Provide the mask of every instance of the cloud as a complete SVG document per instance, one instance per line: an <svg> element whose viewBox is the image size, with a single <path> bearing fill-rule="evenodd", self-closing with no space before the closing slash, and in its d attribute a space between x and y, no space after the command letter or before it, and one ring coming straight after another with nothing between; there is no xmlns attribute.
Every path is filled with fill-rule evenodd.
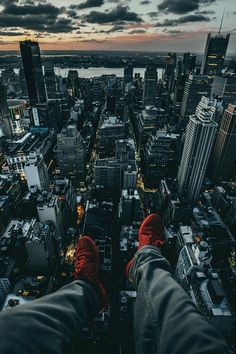
<svg viewBox="0 0 236 354"><path fill-rule="evenodd" d="M0 36L20 36L26 34L23 32L8 31L0 31Z"/></svg>
<svg viewBox="0 0 236 354"><path fill-rule="evenodd" d="M187 15L174 19L167 19L162 22L157 23L156 26L156 27L160 27L167 26L165 27L171 26L175 26L181 24L192 22L207 22L211 20L210 18L202 15Z"/></svg>
<svg viewBox="0 0 236 354"><path fill-rule="evenodd" d="M200 15L198 14L203 15L211 15L215 14L215 11L211 10L204 10L202 11L196 11L195 14L197 14Z"/></svg>
<svg viewBox="0 0 236 354"><path fill-rule="evenodd" d="M88 14L83 16L84 21L91 23L107 24L117 22L123 21L128 22L141 22L142 20L140 16L137 13L129 11L129 7L127 6L118 5L117 7L113 9L106 13L102 12L94 11L92 11Z"/></svg>
<svg viewBox="0 0 236 354"><path fill-rule="evenodd" d="M149 12L147 15L152 18L155 17L159 16L158 15L158 12Z"/></svg>
<svg viewBox="0 0 236 354"><path fill-rule="evenodd" d="M77 9L77 10L82 9L90 8L95 7L99 7L103 5L104 4L104 0L86 0L85 2L77 5L73 4L69 7L74 10Z"/></svg>
<svg viewBox="0 0 236 354"><path fill-rule="evenodd" d="M24 16L31 15L41 15L58 16L62 11L61 9L49 3L38 3L37 5L33 5L29 4L19 6L13 3L9 3L11 4L6 5L3 11L1 12L7 15L13 15L17 16L20 15Z"/></svg>
<svg viewBox="0 0 236 354"><path fill-rule="evenodd" d="M158 5L158 9L166 13L185 14L193 11L198 10L201 5L209 5L214 2L216 1L214 0L164 0Z"/></svg>
<svg viewBox="0 0 236 354"><path fill-rule="evenodd" d="M143 0L139 3L142 5L147 5L151 3L151 1L149 0Z"/></svg>
<svg viewBox="0 0 236 354"><path fill-rule="evenodd" d="M143 29L135 29L137 30L133 30L128 33L130 34L138 34L145 33L147 32Z"/></svg>
<svg viewBox="0 0 236 354"><path fill-rule="evenodd" d="M32 0L28 0L20 5L15 1L10 2L5 0L0 0L2 5L4 6L3 10L0 13L0 22L2 28L20 27L24 29L38 31L36 32L59 33L66 33L70 32L74 29L79 28L73 22L71 18L67 18L60 16L67 13L65 7L57 7L45 1L40 2L32 4Z"/></svg>

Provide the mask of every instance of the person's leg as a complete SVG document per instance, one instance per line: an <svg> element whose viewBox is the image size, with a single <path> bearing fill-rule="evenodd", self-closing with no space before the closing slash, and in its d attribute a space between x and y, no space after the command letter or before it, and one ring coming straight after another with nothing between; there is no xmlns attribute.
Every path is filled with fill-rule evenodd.
<svg viewBox="0 0 236 354"><path fill-rule="evenodd" d="M77 246L75 278L77 280L65 286L56 292L29 303L0 313L0 326L1 330L0 337L0 354L58 354L64 353L70 342L76 335L80 331L86 320L94 318L104 306L106 301L106 296L98 277L98 253L95 245L92 240L87 237L82 237L79 241Z"/></svg>
<svg viewBox="0 0 236 354"><path fill-rule="evenodd" d="M139 238L141 246L127 268L128 277L135 285L137 292L137 297L134 312L134 329L136 348L136 354L150 354L154 353L169 354L217 354L228 353L226 345L221 335L208 323L202 318L194 304L186 293L174 279L172 273L171 268L168 262L161 254L160 248L152 245L163 244L163 234L161 234L162 226L159 224L159 236L157 232L158 227L153 228L148 221L147 233L145 235L145 220L139 231ZM153 223L161 222L157 216ZM157 243L160 239L162 243Z"/></svg>

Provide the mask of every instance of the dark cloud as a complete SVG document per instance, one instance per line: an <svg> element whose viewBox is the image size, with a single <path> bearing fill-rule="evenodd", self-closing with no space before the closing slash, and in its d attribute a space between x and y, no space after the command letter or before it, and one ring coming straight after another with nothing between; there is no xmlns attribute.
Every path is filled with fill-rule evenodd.
<svg viewBox="0 0 236 354"><path fill-rule="evenodd" d="M71 9L69 9L65 10L65 11L68 16L69 17L75 19L79 19L80 17L75 10Z"/></svg>
<svg viewBox="0 0 236 354"><path fill-rule="evenodd" d="M129 34L140 34L145 33L147 32L143 29L136 29L131 31L130 30Z"/></svg>
<svg viewBox="0 0 236 354"><path fill-rule="evenodd" d="M63 17L67 10L63 7L59 8L45 1L41 1L37 3L32 4L31 0L25 1L19 5L16 1L10 1L0 0L2 5L4 6L3 10L0 13L0 23L2 28L20 27L24 29L38 31L36 32L59 33L66 33L70 32L74 29L78 28L78 26L75 26L71 18L67 18Z"/></svg>
<svg viewBox="0 0 236 354"><path fill-rule="evenodd" d="M199 9L201 5L208 5L216 1L214 0L164 0L158 5L158 9L161 11L168 13L183 14L194 11Z"/></svg>
<svg viewBox="0 0 236 354"><path fill-rule="evenodd" d="M81 39L78 41L85 43L102 43L106 42L105 38L104 40L92 39Z"/></svg>
<svg viewBox="0 0 236 354"><path fill-rule="evenodd" d="M88 14L83 17L84 21L91 23L106 24L123 21L128 22L142 22L141 18L137 13L129 11L129 7L127 6L118 5L117 7L113 9L106 13L104 12L92 11Z"/></svg>
<svg viewBox="0 0 236 354"><path fill-rule="evenodd" d="M215 14L215 11L211 10L205 10L201 11L196 11L195 14L202 15L211 15Z"/></svg>
<svg viewBox="0 0 236 354"><path fill-rule="evenodd" d="M147 5L151 3L151 1L149 0L143 0L139 3L142 5Z"/></svg>
<svg viewBox="0 0 236 354"><path fill-rule="evenodd" d="M23 32L8 31L0 31L0 36L20 36L26 34Z"/></svg>
<svg viewBox="0 0 236 354"><path fill-rule="evenodd" d="M114 25L113 27L106 31L106 33L107 33L122 32L125 28L124 26L120 25Z"/></svg>
<svg viewBox="0 0 236 354"><path fill-rule="evenodd" d="M181 24L192 22L207 22L211 20L210 18L202 15L187 15L174 19L167 19L160 23L160 22L156 24L157 27L161 27L166 26L166 27L171 26L175 26Z"/></svg>
<svg viewBox="0 0 236 354"><path fill-rule="evenodd" d="M150 18L157 17L158 16L158 12L150 12L149 11L148 16L152 17Z"/></svg>
<svg viewBox="0 0 236 354"><path fill-rule="evenodd" d="M85 2L77 5L75 4L73 4L69 7L74 10L76 9L80 10L78 9L83 9L95 7L99 7L103 5L104 4L104 0L86 0Z"/></svg>
<svg viewBox="0 0 236 354"><path fill-rule="evenodd" d="M9 3L11 4L6 5L2 12L2 14L19 16L20 15L24 16L31 15L39 15L58 16L62 11L61 9L49 3L39 3L36 5L27 4L22 6L19 6L13 3Z"/></svg>

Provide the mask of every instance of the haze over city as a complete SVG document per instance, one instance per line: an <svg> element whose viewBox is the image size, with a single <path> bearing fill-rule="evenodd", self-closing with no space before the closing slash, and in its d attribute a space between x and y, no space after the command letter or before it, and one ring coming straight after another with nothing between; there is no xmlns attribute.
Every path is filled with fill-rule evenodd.
<svg viewBox="0 0 236 354"><path fill-rule="evenodd" d="M0 0L0 22L1 26L0 37L0 50L18 50L18 41L27 38L39 38L42 50L100 50L167 51L171 50L180 52L189 51L203 53L207 33L218 31L225 7L225 12L222 33L231 32L235 27L236 5L234 0L185 0L160 0L156 1L146 0L128 0L124 1L106 0L65 1L59 0L45 1L19 0ZM236 34L232 32L227 54L235 54L236 40Z"/></svg>

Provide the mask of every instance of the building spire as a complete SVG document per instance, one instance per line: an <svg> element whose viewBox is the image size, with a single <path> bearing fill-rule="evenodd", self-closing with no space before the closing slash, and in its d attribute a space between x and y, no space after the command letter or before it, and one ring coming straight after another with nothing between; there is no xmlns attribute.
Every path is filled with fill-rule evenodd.
<svg viewBox="0 0 236 354"><path fill-rule="evenodd" d="M221 21L219 29L219 35L221 35L222 26L225 13L225 7L224 9Z"/></svg>

